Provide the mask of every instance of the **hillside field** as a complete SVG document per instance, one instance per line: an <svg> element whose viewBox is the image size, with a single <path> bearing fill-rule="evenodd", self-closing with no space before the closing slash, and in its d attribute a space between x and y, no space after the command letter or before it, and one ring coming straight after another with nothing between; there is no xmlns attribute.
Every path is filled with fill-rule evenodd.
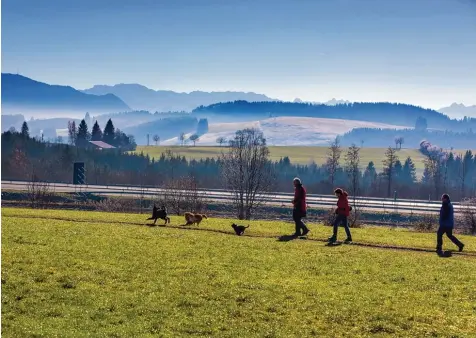
<svg viewBox="0 0 476 338"><path fill-rule="evenodd" d="M476 263L476 237L459 236L466 245L465 252L442 258L434 254L435 238L434 233L417 233L399 229L368 227L353 229L354 245L327 246L324 242L332 228L310 223L311 232L307 240L289 238L295 227L286 222L253 221L245 236L239 237L232 233L231 220L210 218L197 227L183 228L181 218L172 217L171 225L151 227L145 226L148 215L70 211L35 210L2 208L2 337L71 337L94 336L123 337L143 336L178 337L202 336L213 337L377 337L473 337L476 330L476 275L473 270ZM445 249L455 249L446 238ZM343 240L343 228L339 234Z"/></svg>
<svg viewBox="0 0 476 338"><path fill-rule="evenodd" d="M292 163L301 164L308 164L314 160L319 166L326 162L328 147L300 146L269 146L271 160L278 160L288 155ZM200 159L210 157L218 157L222 151L226 151L226 147L208 146L138 146L136 152L147 154L152 157L158 158L165 150L170 150L179 155L184 156L188 159ZM385 157L386 148L367 148L363 147L360 152L361 156L361 164L362 168L366 167L370 161L373 161L377 170L382 170L383 165L382 162ZM424 156L416 149L402 149L397 152L399 159L403 162L409 155L414 162L418 171L423 173L424 165ZM344 158L347 148L344 147L341 159L344 163Z"/></svg>

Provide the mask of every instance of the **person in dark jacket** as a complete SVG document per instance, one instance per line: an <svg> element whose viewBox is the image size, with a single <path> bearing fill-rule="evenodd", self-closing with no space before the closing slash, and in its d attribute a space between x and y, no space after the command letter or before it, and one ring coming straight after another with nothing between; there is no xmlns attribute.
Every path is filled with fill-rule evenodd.
<svg viewBox="0 0 476 338"><path fill-rule="evenodd" d="M346 242L352 242L352 238L349 226L348 225L348 216L349 218L351 208L350 208L348 200L348 193L339 188L337 188L334 192L338 199L337 203L337 207L335 211L336 215L337 215L333 225L333 235L328 239L329 243L335 243L337 240L338 227L341 223L344 226L347 237Z"/></svg>
<svg viewBox="0 0 476 338"><path fill-rule="evenodd" d="M306 217L307 210L306 199L306 191L302 184L301 180L299 178L295 178L293 181L295 189L294 198L292 202L293 204L293 219L295 223L295 236L304 236L310 231L305 224L301 219Z"/></svg>
<svg viewBox="0 0 476 338"><path fill-rule="evenodd" d="M439 226L437 233L437 246L436 250L438 254L442 254L443 235L446 234L449 239L456 245L458 246L460 253L463 249L465 245L461 242L452 234L454 226L454 209L448 194L443 194L441 199L442 201L442 205L440 209Z"/></svg>

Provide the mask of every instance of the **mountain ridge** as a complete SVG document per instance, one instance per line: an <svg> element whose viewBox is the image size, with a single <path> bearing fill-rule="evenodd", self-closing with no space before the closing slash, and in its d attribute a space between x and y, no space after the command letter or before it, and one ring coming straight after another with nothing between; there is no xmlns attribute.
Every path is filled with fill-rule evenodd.
<svg viewBox="0 0 476 338"><path fill-rule="evenodd" d="M83 114L87 111L94 113L98 113L130 110L130 107L118 97L112 94L98 96L81 92L70 86L53 85L32 79L22 75L7 73L1 73L2 85L2 90L1 94L2 102L2 113L12 113L26 111L50 111L51 113L61 111L81 112Z"/></svg>
<svg viewBox="0 0 476 338"><path fill-rule="evenodd" d="M196 90L189 92L177 92L169 90L154 90L140 84L135 83L129 84L122 83L114 85L96 85L88 89L81 90L85 93L96 95L103 95L109 93L114 94L128 104L135 110L142 110L163 112L174 111L191 111L199 106L238 100L254 101L280 101L261 94L250 92L228 91L213 91L209 92Z"/></svg>
<svg viewBox="0 0 476 338"><path fill-rule="evenodd" d="M476 117L476 105L471 105L467 106L461 103L458 103L454 102L449 106L438 109L439 112L456 117L460 118L467 117Z"/></svg>

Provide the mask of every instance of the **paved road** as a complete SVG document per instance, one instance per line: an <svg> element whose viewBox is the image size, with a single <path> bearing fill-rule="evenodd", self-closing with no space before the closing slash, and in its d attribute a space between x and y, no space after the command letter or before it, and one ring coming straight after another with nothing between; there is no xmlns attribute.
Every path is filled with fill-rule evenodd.
<svg viewBox="0 0 476 338"><path fill-rule="evenodd" d="M412 213L435 213L439 211L440 203L436 201L408 200L402 199L395 200L379 198L357 197L356 204L360 209L384 212ZM56 192L87 192L101 195L118 196L132 196L136 197L145 196L162 196L166 194L167 190L158 188L146 187L118 186L90 185L85 185L81 186L61 183L51 183L50 188ZM334 207L337 199L333 196L325 195L309 194L307 200L309 207L329 208ZM232 192L221 190L199 190L198 192L202 197L212 201L230 201L232 197ZM265 198L266 204L273 205L282 205L289 206L293 197L293 193L269 193ZM28 190L28 182L14 181L2 181L2 190L11 190L24 191ZM455 212L459 212L463 209L458 203L454 203Z"/></svg>

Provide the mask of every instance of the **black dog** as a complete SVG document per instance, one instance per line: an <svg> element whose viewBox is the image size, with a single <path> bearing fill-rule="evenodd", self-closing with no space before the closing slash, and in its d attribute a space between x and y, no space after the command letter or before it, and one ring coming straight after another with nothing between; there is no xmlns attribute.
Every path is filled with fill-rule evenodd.
<svg viewBox="0 0 476 338"><path fill-rule="evenodd" d="M250 225L246 226L238 225L234 223L230 226L232 226L235 232L238 236L240 236L244 233L245 229L247 229L249 226Z"/></svg>
<svg viewBox="0 0 476 338"><path fill-rule="evenodd" d="M163 209L158 209L154 203L154 205L152 213L152 217L151 217L146 220L154 220L154 223L152 224L156 224L157 219L160 219L158 218L165 220L165 224L170 223L170 219L167 215L167 210L164 205L162 208Z"/></svg>

